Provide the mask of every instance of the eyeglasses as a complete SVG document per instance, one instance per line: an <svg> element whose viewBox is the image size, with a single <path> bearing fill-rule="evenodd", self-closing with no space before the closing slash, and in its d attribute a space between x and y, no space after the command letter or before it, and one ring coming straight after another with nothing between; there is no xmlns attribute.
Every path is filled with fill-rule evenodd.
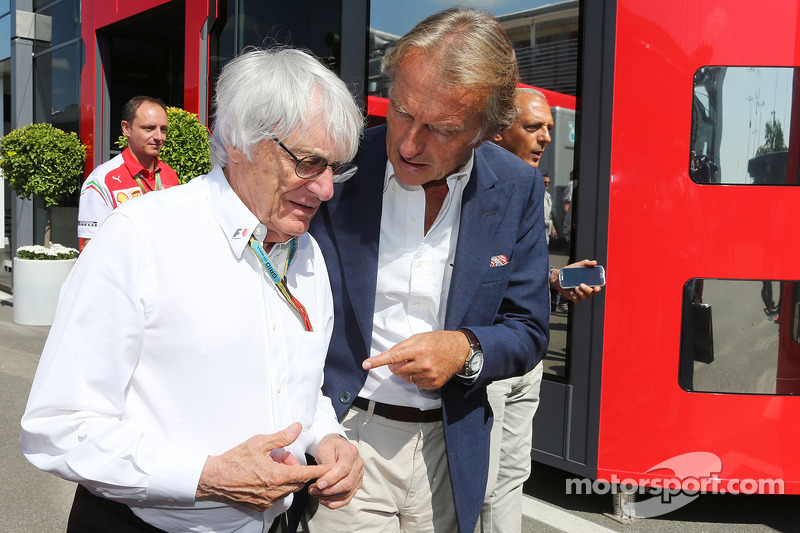
<svg viewBox="0 0 800 533"><path fill-rule="evenodd" d="M333 176L333 183L341 183L352 177L358 169L357 165L350 163L339 165L330 164L326 159L320 156L307 156L300 159L288 149L276 136L272 139L296 161L295 172L298 177L302 179L312 179L322 174L329 165L331 167Z"/></svg>

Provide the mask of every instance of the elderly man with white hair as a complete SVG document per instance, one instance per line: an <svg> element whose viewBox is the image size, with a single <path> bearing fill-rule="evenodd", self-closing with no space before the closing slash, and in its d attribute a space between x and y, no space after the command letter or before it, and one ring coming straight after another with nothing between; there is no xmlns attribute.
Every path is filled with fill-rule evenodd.
<svg viewBox="0 0 800 533"><path fill-rule="evenodd" d="M299 50L253 50L228 63L217 84L211 172L185 185L134 199L113 212L77 262L65 286L22 421L21 446L26 457L39 468L79 484L70 519L69 531L200 531L262 533L288 507L293 493L314 479L314 493L326 507L337 508L347 504L361 485L363 461L344 436L329 399L320 393L325 356L333 325L333 306L326 266L316 242L306 233L313 214L333 194L333 183L347 179L356 169L349 163L357 149L364 118L343 82L317 60ZM306 465L305 454L315 455L317 465Z"/></svg>

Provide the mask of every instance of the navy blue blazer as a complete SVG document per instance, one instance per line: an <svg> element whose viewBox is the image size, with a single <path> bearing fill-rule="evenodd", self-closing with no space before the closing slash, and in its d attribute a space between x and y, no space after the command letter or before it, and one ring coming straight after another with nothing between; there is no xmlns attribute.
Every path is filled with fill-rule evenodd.
<svg viewBox="0 0 800 533"><path fill-rule="evenodd" d="M441 389L444 427L451 478L461 533L473 533L481 509L487 480L491 415L485 388L490 381L525 374L545 356L549 335L548 253L543 214L544 184L540 172L493 143L486 142L476 150L473 171L463 193L460 226L445 320L445 330L467 327L476 334L484 351L484 365L479 377L470 383L456 376ZM386 127L367 129L355 162L359 172L346 183L335 186L334 198L323 204L313 219L310 230L322 249L330 277L334 301L335 323L326 363L323 389L341 419L362 388L368 373L360 366L370 353L376 284L382 196L387 158L385 146Z"/></svg>

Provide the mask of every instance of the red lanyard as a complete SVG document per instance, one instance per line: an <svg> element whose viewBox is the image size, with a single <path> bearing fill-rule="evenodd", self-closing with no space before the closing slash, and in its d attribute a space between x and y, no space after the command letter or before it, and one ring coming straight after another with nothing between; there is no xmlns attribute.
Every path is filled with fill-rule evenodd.
<svg viewBox="0 0 800 533"><path fill-rule="evenodd" d="M257 240L251 236L249 245L261 263L264 269L286 300L299 314L306 330L310 332L313 330L309 316L305 308L290 292L286 284L286 273L296 251L297 245L297 237L293 238L290 243L290 247L282 278L278 273L266 252Z"/></svg>

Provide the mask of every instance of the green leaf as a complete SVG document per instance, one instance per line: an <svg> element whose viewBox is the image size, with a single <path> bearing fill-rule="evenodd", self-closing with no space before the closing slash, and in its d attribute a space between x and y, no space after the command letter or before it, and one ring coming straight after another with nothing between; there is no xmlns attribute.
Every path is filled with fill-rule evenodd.
<svg viewBox="0 0 800 533"><path fill-rule="evenodd" d="M39 196L47 207L57 205L64 198L73 193L80 187L86 153L85 147L74 133L67 133L49 124L32 124L12 131L0 139L0 168L11 189L19 196L28 199L33 195Z"/></svg>

